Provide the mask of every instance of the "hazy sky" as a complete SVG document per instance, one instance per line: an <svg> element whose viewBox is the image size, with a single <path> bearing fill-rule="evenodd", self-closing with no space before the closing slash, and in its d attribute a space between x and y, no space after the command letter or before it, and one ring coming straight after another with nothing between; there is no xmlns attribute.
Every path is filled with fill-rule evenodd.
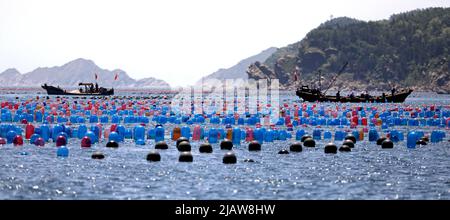
<svg viewBox="0 0 450 220"><path fill-rule="evenodd" d="M195 82L203 76L211 73L220 68L227 68L246 58L272 46L281 47L301 40L309 31L331 17L346 16L364 20L373 20L386 19L392 14L419 8L434 6L450 7L450 0L334 0L316 0L309 1L291 0L135 0L0 0L0 72L13 66L23 73L31 71L37 67L58 66L80 57L90 59L103 68L111 69L122 68L132 77L138 79L151 76L165 80L172 85L184 85Z"/></svg>

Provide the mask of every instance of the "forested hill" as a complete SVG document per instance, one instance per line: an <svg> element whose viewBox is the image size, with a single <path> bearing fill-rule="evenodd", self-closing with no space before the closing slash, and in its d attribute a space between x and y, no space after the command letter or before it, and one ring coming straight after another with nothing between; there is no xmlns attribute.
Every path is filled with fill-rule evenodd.
<svg viewBox="0 0 450 220"><path fill-rule="evenodd" d="M336 18L322 24L308 33L305 38L298 42L279 49L263 63L254 63L249 67L248 72L250 78L280 78L280 83L288 87L300 83L309 84L317 79L317 71L321 70L325 79L324 88L328 85L344 62L348 60L349 64L344 72L334 84L334 88L347 89L387 89L393 85L400 86L406 86L421 90L450 92L450 76L449 72L450 48L450 8L429 8L392 15L388 20L372 21L366 22L344 17ZM301 82L294 80L294 72L295 68L299 69Z"/></svg>

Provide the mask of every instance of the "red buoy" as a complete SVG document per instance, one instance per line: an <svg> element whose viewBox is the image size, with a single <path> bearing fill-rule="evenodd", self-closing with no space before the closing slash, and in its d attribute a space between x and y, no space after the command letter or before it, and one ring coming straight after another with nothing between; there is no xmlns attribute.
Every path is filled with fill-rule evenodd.
<svg viewBox="0 0 450 220"><path fill-rule="evenodd" d="M23 144L23 137L20 135L16 135L13 140L14 147L15 146L22 146Z"/></svg>
<svg viewBox="0 0 450 220"><path fill-rule="evenodd" d="M83 148L87 148L91 147L91 140L88 136L84 136L81 141L81 147Z"/></svg>
<svg viewBox="0 0 450 220"><path fill-rule="evenodd" d="M34 133L35 128L34 127L31 123L29 123L26 125L25 134L25 139L29 140L30 138Z"/></svg>
<svg viewBox="0 0 450 220"><path fill-rule="evenodd" d="M57 137L56 141L56 145L57 147L66 146L67 142L66 138L63 136L61 135Z"/></svg>

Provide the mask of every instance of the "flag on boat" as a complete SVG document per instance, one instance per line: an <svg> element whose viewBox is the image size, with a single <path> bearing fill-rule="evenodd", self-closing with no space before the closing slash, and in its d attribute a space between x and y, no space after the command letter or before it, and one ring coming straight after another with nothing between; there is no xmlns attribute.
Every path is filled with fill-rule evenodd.
<svg viewBox="0 0 450 220"><path fill-rule="evenodd" d="M294 72L294 81L298 81L299 75L298 77L299 69L296 65Z"/></svg>

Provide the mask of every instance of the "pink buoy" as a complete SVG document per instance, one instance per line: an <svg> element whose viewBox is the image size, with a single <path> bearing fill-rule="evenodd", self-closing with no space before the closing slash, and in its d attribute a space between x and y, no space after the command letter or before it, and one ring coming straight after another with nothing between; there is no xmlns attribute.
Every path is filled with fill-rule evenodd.
<svg viewBox="0 0 450 220"><path fill-rule="evenodd" d="M246 138L245 140L249 142L254 140L254 134L253 129L249 128L246 130Z"/></svg>
<svg viewBox="0 0 450 220"><path fill-rule="evenodd" d="M81 143L81 147L83 148L87 148L91 147L91 139L87 136L86 136L82 138Z"/></svg>
<svg viewBox="0 0 450 220"><path fill-rule="evenodd" d="M98 134L98 140L101 140L102 134L102 124L101 123L97 123L96 126L97 126L99 131Z"/></svg>
<svg viewBox="0 0 450 220"><path fill-rule="evenodd" d="M16 135L13 140L14 147L15 146L22 146L23 144L23 137L20 135Z"/></svg>
<svg viewBox="0 0 450 220"><path fill-rule="evenodd" d="M7 143L5 138L1 138L0 136L0 145L5 145Z"/></svg>
<svg viewBox="0 0 450 220"><path fill-rule="evenodd" d="M291 117L290 116L286 116L285 119L285 125L291 124Z"/></svg>
<svg viewBox="0 0 450 220"><path fill-rule="evenodd" d="M104 133L104 137L105 139L109 139L110 131L110 129L109 128L105 128Z"/></svg>
<svg viewBox="0 0 450 220"><path fill-rule="evenodd" d="M333 118L337 118L338 116L338 115L337 111L333 111L331 114Z"/></svg>
<svg viewBox="0 0 450 220"><path fill-rule="evenodd" d="M347 112L346 115L347 118L351 118L351 113L349 112Z"/></svg>
<svg viewBox="0 0 450 220"><path fill-rule="evenodd" d="M52 117L51 116L47 116L46 119L47 122L51 124L53 121L52 122Z"/></svg>
<svg viewBox="0 0 450 220"><path fill-rule="evenodd" d="M200 140L201 136L201 129L200 125L197 125L194 127L192 140L196 141Z"/></svg>
<svg viewBox="0 0 450 220"><path fill-rule="evenodd" d="M63 136L61 135L57 137L56 141L56 145L57 147L66 146L67 142L66 138Z"/></svg>

